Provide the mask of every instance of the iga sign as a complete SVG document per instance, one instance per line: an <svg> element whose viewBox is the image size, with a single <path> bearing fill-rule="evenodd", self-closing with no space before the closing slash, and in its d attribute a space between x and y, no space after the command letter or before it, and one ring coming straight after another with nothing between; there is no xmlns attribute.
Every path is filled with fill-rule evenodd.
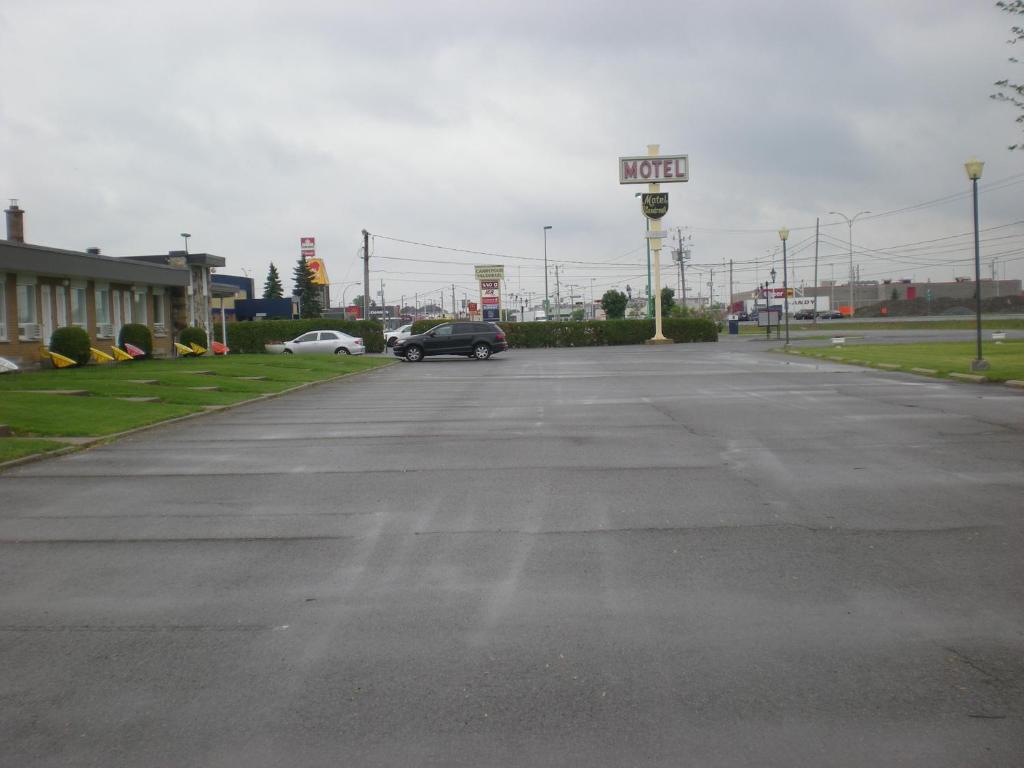
<svg viewBox="0 0 1024 768"><path fill-rule="evenodd" d="M672 155L668 156L653 156L619 157L619 170L620 184L656 184L661 183L684 182L688 181L688 155Z"/></svg>

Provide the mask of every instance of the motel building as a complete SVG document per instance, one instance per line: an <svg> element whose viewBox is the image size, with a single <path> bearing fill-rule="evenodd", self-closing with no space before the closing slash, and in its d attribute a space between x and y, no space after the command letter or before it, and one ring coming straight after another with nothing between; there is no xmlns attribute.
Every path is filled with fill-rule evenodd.
<svg viewBox="0 0 1024 768"><path fill-rule="evenodd" d="M24 212L14 200L6 211L6 240L0 240L0 356L26 369L42 364L43 350L55 329L75 324L88 332L93 346L107 353L117 342L122 326L129 323L145 324L152 330L154 357L172 357L174 338L181 329L190 325L204 328L211 338L214 329L211 314L215 299L234 295L236 287L213 284L212 269L225 266L225 258L209 254L173 251L165 255L115 258L103 255L95 247L82 252L28 244L24 240Z"/></svg>

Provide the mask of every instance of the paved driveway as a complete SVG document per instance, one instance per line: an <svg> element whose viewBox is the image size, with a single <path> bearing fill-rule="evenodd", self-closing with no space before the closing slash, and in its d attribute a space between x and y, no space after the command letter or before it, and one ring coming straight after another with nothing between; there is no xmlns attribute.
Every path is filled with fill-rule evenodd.
<svg viewBox="0 0 1024 768"><path fill-rule="evenodd" d="M0 474L0 735L4 764L22 766L113 765L294 766L466 765L707 766L1018 765L1024 762L1024 394L785 358L745 344L513 351L485 362L446 358L396 366Z"/></svg>

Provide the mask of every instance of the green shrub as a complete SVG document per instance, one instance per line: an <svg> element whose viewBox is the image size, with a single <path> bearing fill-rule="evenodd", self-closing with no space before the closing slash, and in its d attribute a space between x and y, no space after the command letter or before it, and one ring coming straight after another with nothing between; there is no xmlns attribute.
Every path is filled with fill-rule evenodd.
<svg viewBox="0 0 1024 768"><path fill-rule="evenodd" d="M337 330L362 339L367 352L382 352L385 348L382 324L378 321L364 321L319 318L300 320L277 320L239 321L227 323L228 345L234 353L263 353L265 344L282 342L291 340L306 332L316 330Z"/></svg>
<svg viewBox="0 0 1024 768"><path fill-rule="evenodd" d="M654 335L655 320L639 319L616 319L614 320L574 322L500 322L511 348L530 348L623 345L643 344ZM713 321L701 318L664 318L662 327L665 336L678 343L707 342L717 341L718 329ZM413 333L423 333L446 320L424 320L413 323Z"/></svg>
<svg viewBox="0 0 1024 768"><path fill-rule="evenodd" d="M118 345L123 349L125 344L131 344L141 349L146 353L146 357L151 357L153 346L153 339L152 334L148 326L140 324L127 324L121 328L118 341Z"/></svg>
<svg viewBox="0 0 1024 768"><path fill-rule="evenodd" d="M197 327L191 326L185 328L180 332L178 340L181 344L188 346L194 343L204 348L208 348L208 338L204 329Z"/></svg>
<svg viewBox="0 0 1024 768"><path fill-rule="evenodd" d="M49 345L50 351L60 354L73 360L79 365L84 365L89 362L91 342L88 334L83 328L76 326L68 326L56 329L52 334Z"/></svg>

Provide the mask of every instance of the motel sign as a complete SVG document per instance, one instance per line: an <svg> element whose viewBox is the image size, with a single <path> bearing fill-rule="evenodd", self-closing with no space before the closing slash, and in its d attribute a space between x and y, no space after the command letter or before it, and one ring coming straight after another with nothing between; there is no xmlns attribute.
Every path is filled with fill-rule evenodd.
<svg viewBox="0 0 1024 768"><path fill-rule="evenodd" d="M656 184L688 181L688 155L669 155L665 156L651 156L619 157L619 170L620 184Z"/></svg>

